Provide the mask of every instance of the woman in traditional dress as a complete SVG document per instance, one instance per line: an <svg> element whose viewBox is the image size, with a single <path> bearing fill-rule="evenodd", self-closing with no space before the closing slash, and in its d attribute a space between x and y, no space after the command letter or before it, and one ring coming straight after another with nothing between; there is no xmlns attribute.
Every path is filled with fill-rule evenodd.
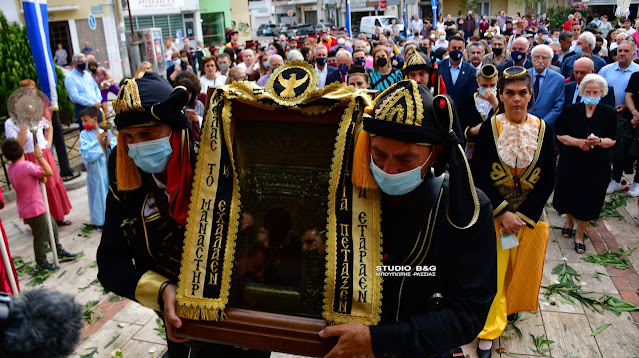
<svg viewBox="0 0 639 358"><path fill-rule="evenodd" d="M469 162L472 158L475 144L475 140L484 121L491 118L494 114L499 112L499 102L497 96L497 89L498 73L496 67L491 64L486 64L481 67L477 74L478 89L477 92L463 99L458 107L459 117L465 139L465 152Z"/></svg>
<svg viewBox="0 0 639 358"><path fill-rule="evenodd" d="M492 340L499 338L506 327L508 315L524 311L536 311L545 253L549 233L547 224L539 220L547 200L553 190L555 182L555 164L554 141L552 130L543 120L527 113L533 92L531 75L522 67L512 67L505 70L498 82L500 101L500 114L494 116L480 128L473 156L472 171L476 186L486 194L492 202L497 243L498 288L485 325L479 336L478 354L480 358L491 357Z"/></svg>
<svg viewBox="0 0 639 358"><path fill-rule="evenodd" d="M599 216L605 199L606 189L612 174L607 150L615 144L617 116L615 108L599 103L600 99L608 94L608 86L606 80L597 74L588 74L582 81L579 87L579 94L584 101L566 107L557 123L557 139L563 144L560 149L556 188L554 192L553 205L558 212L566 215L566 223L562 231L563 237L570 238L573 232L574 220L578 221L575 239L575 251L580 254L585 253L584 233L589 221L596 220Z"/></svg>

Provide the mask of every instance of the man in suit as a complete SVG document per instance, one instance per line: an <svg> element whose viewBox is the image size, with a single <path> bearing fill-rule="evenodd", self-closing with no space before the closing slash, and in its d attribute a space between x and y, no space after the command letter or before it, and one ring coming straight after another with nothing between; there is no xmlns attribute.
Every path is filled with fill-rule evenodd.
<svg viewBox="0 0 639 358"><path fill-rule="evenodd" d="M523 37L518 37L512 42L511 51L511 60L507 62L503 63L497 67L499 73L503 72L504 69L515 66L520 66L529 69L533 67L531 62L528 57L529 47L529 40Z"/></svg>
<svg viewBox="0 0 639 358"><path fill-rule="evenodd" d="M575 81L570 82L565 85L565 98L564 107L565 107L571 104L582 102L581 97L578 93L578 87L584 77L588 74L595 73L595 66L593 60L587 56L583 56L574 61L573 74ZM609 88L608 94L603 98L600 103L608 105L614 108L615 106L615 99L614 90L610 85Z"/></svg>
<svg viewBox="0 0 639 358"><path fill-rule="evenodd" d="M575 55L570 56L564 58L562 68L562 74L566 79L572 74L573 66L576 59L576 55L578 55L583 52L592 56L595 67L595 74L602 68L606 65L606 61L600 57L593 54L593 50L596 45L596 40L594 35L590 32L584 32L578 37L577 42L574 48Z"/></svg>
<svg viewBox="0 0 639 358"><path fill-rule="evenodd" d="M544 120L553 128L553 132L555 132L555 123L563 108L565 97L565 80L561 75L554 71L548 69L554 53L550 47L546 45L537 45L532 52L532 61L534 67L528 70L532 77L533 81L533 106L528 112Z"/></svg>
<svg viewBox="0 0 639 358"><path fill-rule="evenodd" d="M559 42L561 49L558 60L562 62L574 52L569 49L572 47L573 35L571 32L567 31L563 31L562 33L561 31L559 38Z"/></svg>
<svg viewBox="0 0 639 358"><path fill-rule="evenodd" d="M439 65L439 72L445 84L447 94L451 96L455 106L464 98L472 94L477 90L476 69L468 63L462 60L465 47L464 39L460 36L456 35L449 40L448 52L449 50L449 58L441 61Z"/></svg>
<svg viewBox="0 0 639 358"><path fill-rule="evenodd" d="M336 71L337 69L331 66L327 65L328 50L325 45L319 44L315 47L314 54L316 62L315 66L318 76L318 81L317 88L324 88L327 83L327 76L331 73Z"/></svg>
<svg viewBox="0 0 639 358"><path fill-rule="evenodd" d="M338 71L333 71L327 75L325 84L328 85L335 82L342 83L347 83L347 72L352 62L351 53L346 50L339 50L336 55L336 60L338 67Z"/></svg>

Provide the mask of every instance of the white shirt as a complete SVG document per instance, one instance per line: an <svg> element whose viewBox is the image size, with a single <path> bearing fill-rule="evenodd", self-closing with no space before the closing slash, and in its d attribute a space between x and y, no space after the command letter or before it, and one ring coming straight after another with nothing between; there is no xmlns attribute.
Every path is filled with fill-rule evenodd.
<svg viewBox="0 0 639 358"><path fill-rule="evenodd" d="M436 24L436 28L437 32L439 32L443 33L445 30L445 26L443 22L437 22Z"/></svg>
<svg viewBox="0 0 639 358"><path fill-rule="evenodd" d="M205 77L207 76L202 76L198 79L200 79L202 89L201 90L202 93L207 93L208 89L208 87L217 87L222 86L226 83L227 76L221 75L222 74L217 74L216 78L214 80L210 80Z"/></svg>
<svg viewBox="0 0 639 358"><path fill-rule="evenodd" d="M631 27L629 30L626 30L626 34L629 36L634 35L632 34L636 33L636 30L635 29Z"/></svg>
<svg viewBox="0 0 639 358"><path fill-rule="evenodd" d="M447 40L441 41L442 40L437 40L435 43L435 50L441 47L446 48L448 48L448 42Z"/></svg>
<svg viewBox="0 0 639 358"><path fill-rule="evenodd" d="M247 66L244 62L242 62L236 66L241 68L245 71L246 71L248 67ZM258 64L256 62L253 67L254 70L259 70Z"/></svg>
<svg viewBox="0 0 639 358"><path fill-rule="evenodd" d="M318 75L318 85L317 83L318 88L323 88L326 86L325 85L327 74L328 65L325 65L323 69L324 70L319 70L316 64L315 67L315 68Z"/></svg>
<svg viewBox="0 0 639 358"><path fill-rule="evenodd" d="M36 135L39 147L44 150L49 142L45 139L43 129L47 129L49 127L49 123L47 119L43 117L38 123L38 130L36 131ZM12 138L17 139L19 133L21 129L11 118L7 118L4 123L5 129L5 134L6 138ZM27 131L26 140L23 147L25 153L34 153L33 135Z"/></svg>

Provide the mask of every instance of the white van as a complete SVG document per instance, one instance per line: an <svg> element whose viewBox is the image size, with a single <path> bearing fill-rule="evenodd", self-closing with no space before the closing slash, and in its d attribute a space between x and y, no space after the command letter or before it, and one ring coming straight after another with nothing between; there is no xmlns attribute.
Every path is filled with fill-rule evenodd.
<svg viewBox="0 0 639 358"><path fill-rule="evenodd" d="M395 16L365 16L361 18L359 33L366 33L367 38L371 38L375 31L376 26L379 26L383 33L386 28L391 26L391 20L395 19L400 28L400 32L403 31L404 27L403 23Z"/></svg>

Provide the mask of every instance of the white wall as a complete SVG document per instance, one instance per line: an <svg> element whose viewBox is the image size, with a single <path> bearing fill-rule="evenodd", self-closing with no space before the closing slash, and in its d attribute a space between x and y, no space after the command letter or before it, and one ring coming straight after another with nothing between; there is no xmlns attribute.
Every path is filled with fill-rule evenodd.
<svg viewBox="0 0 639 358"><path fill-rule="evenodd" d="M18 23L23 24L19 14L15 0L4 0L0 2L0 10L3 12L9 23Z"/></svg>

